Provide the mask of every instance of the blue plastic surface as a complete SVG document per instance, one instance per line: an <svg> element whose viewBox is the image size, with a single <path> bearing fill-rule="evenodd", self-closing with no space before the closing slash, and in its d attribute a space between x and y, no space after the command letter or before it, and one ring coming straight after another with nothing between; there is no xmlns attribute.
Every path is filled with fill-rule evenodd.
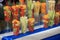
<svg viewBox="0 0 60 40"><path fill-rule="evenodd" d="M29 31L24 34L22 34L22 33L17 36L12 35L10 36L6 36L1 39L4 40L12 40L23 37L29 35L40 32L53 28L60 26L60 24L56 25L51 26L53 27L44 28L40 28L33 31L35 32L29 32Z"/></svg>
<svg viewBox="0 0 60 40"><path fill-rule="evenodd" d="M58 34L47 38L41 39L44 40L60 40L60 34Z"/></svg>

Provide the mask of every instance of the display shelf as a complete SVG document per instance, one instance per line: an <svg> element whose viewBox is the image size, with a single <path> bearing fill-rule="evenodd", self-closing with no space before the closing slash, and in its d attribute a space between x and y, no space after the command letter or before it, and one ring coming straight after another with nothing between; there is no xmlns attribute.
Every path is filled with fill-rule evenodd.
<svg viewBox="0 0 60 40"><path fill-rule="evenodd" d="M4 30L0 32L0 39L5 36L8 36L13 35L13 33L12 29L8 29L10 30ZM43 28L43 23L41 22L39 22L34 25L34 27L35 25L34 30L39 29L37 28ZM19 31L20 33L22 32L20 31ZM41 27L39 27L39 26L40 26ZM28 29L27 30L28 32ZM7 34L8 35L6 35L6 34Z"/></svg>
<svg viewBox="0 0 60 40"><path fill-rule="evenodd" d="M28 38L29 35L33 35L37 33L46 31L51 29L56 30L60 30L59 27L60 29L60 24L56 25L51 26L53 27L43 28L39 28L35 30L33 31L35 32L29 32L29 31L24 34L22 34L22 33L17 36L12 35L8 36L5 36L1 39L4 40L12 40L25 37L27 36ZM55 34L56 34L60 33L60 32L56 32ZM59 29L54 29L54 28L58 28ZM40 26L39 25L39 27L40 27Z"/></svg>
<svg viewBox="0 0 60 40"><path fill-rule="evenodd" d="M44 39L41 40L60 40L60 34L55 35Z"/></svg>

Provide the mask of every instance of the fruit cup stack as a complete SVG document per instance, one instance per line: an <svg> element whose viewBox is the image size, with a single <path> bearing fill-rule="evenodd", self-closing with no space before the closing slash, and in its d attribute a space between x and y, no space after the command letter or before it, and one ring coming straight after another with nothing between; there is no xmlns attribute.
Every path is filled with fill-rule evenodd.
<svg viewBox="0 0 60 40"><path fill-rule="evenodd" d="M20 23L19 20L15 19L12 20L13 32L16 37L19 33L20 28L18 27L20 27Z"/></svg>
<svg viewBox="0 0 60 40"><path fill-rule="evenodd" d="M26 6L24 0L19 0L20 4L20 8L19 6L20 12L20 16L21 28L22 33L26 33L27 31L27 27L28 21L26 20L28 20L25 14L26 12Z"/></svg>
<svg viewBox="0 0 60 40"><path fill-rule="evenodd" d="M34 31L34 27L35 19L33 18L29 18L28 21L28 28L30 32L33 32Z"/></svg>
<svg viewBox="0 0 60 40"><path fill-rule="evenodd" d="M19 11L18 7L17 7L15 2L14 1L14 0L13 1L12 12L12 19L13 17L12 22L12 26L14 35L18 35L19 34L20 26L20 21L17 19L19 19L18 16L19 16L18 11Z"/></svg>
<svg viewBox="0 0 60 40"><path fill-rule="evenodd" d="M49 18L48 14L47 14L43 16L44 28L48 28L48 23L49 21L48 16Z"/></svg>
<svg viewBox="0 0 60 40"><path fill-rule="evenodd" d="M41 2L41 12L44 16L46 13L46 1L42 1L44 2Z"/></svg>
<svg viewBox="0 0 60 40"><path fill-rule="evenodd" d="M48 10L49 22L49 26L53 26L54 25L54 21L55 13L55 0L48 0Z"/></svg>
<svg viewBox="0 0 60 40"><path fill-rule="evenodd" d="M7 1L5 0L6 4L6 6L4 6L4 17L6 18L4 18L7 25L6 29L8 30L9 29L9 25L11 21L11 7L9 6Z"/></svg>
<svg viewBox="0 0 60 40"><path fill-rule="evenodd" d="M37 0L36 2L35 0L34 7L34 14L35 22L39 22L40 20L40 8L41 4L39 0Z"/></svg>
<svg viewBox="0 0 60 40"><path fill-rule="evenodd" d="M41 13L43 17L42 18L44 24L44 28L48 28L48 25L49 20L48 16L49 18L47 11L47 6L46 8L47 5L46 0L40 0L41 2Z"/></svg>
<svg viewBox="0 0 60 40"><path fill-rule="evenodd" d="M27 0L27 4L28 14L28 18L31 18L32 17L32 13L33 7L32 0Z"/></svg>
<svg viewBox="0 0 60 40"><path fill-rule="evenodd" d="M60 0L58 0L57 4L56 5L56 10L55 8L56 12L55 23L56 25L60 23L59 19L60 21Z"/></svg>

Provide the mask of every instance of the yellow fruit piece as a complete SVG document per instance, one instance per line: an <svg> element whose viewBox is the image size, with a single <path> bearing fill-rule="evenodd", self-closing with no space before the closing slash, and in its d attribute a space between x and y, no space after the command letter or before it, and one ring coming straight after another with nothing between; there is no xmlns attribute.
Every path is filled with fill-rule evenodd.
<svg viewBox="0 0 60 40"><path fill-rule="evenodd" d="M56 12L56 15L60 15L59 12Z"/></svg>
<svg viewBox="0 0 60 40"><path fill-rule="evenodd" d="M9 10L9 6L4 6L4 10Z"/></svg>
<svg viewBox="0 0 60 40"><path fill-rule="evenodd" d="M42 17L47 19L49 17L47 13L46 15L45 15Z"/></svg>
<svg viewBox="0 0 60 40"><path fill-rule="evenodd" d="M19 5L15 5L18 7L19 7Z"/></svg>
<svg viewBox="0 0 60 40"><path fill-rule="evenodd" d="M43 16L43 22L49 23L48 22L48 14L47 14Z"/></svg>
<svg viewBox="0 0 60 40"><path fill-rule="evenodd" d="M35 22L35 19L33 18L29 18L28 21L33 22Z"/></svg>
<svg viewBox="0 0 60 40"><path fill-rule="evenodd" d="M16 10L16 6L12 6L13 9Z"/></svg>
<svg viewBox="0 0 60 40"><path fill-rule="evenodd" d="M16 19L15 18L12 22L14 25L14 22L17 22L18 25L20 25L20 22Z"/></svg>
<svg viewBox="0 0 60 40"><path fill-rule="evenodd" d="M47 20L43 20L43 22L48 23L48 21Z"/></svg>

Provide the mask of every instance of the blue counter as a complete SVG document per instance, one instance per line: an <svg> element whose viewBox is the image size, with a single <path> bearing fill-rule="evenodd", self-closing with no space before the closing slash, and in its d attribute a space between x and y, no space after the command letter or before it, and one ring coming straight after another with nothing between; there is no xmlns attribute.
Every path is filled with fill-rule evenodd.
<svg viewBox="0 0 60 40"><path fill-rule="evenodd" d="M22 34L22 33L17 36L12 35L10 36L6 36L1 39L4 40L12 40L23 37L29 35L40 32L47 30L58 27L59 25L60 27L60 24L56 25L51 26L53 27L44 28L40 28L33 31L35 32L29 32L29 31L24 34Z"/></svg>
<svg viewBox="0 0 60 40"><path fill-rule="evenodd" d="M54 35L50 37L42 39L43 40L60 40L60 34L55 34L57 35Z"/></svg>

